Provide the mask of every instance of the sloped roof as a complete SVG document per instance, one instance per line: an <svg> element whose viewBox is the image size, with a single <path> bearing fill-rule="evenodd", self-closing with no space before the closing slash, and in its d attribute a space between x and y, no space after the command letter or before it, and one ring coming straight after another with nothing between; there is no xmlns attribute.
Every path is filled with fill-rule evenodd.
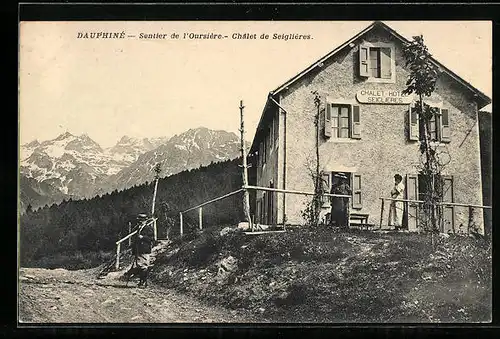
<svg viewBox="0 0 500 339"><path fill-rule="evenodd" d="M281 85L271 92L272 95L276 95L297 81L305 76L319 64L320 64L332 57L345 47L376 27L382 28L398 39L403 43L411 42L405 38L384 23L379 21L376 21L344 43L329 53L318 60L313 64L298 74ZM481 108L491 103L491 99L486 95L446 67L439 62L435 58L431 57L431 61L445 73L452 77L455 80L478 96L478 103Z"/></svg>
<svg viewBox="0 0 500 339"><path fill-rule="evenodd" d="M256 131L256 137L262 122L266 111L269 105L269 97L273 97L283 91L293 84L309 74L314 69L335 55L344 48L355 41L368 32L376 28L382 28L397 39L404 43L408 43L409 41L387 25L380 21L374 21L374 22L347 41L340 45L336 48L290 79L269 93L269 96L267 100ZM439 62L435 58L431 57L431 61L443 72L447 74L460 84L475 94L480 109L491 103L491 99L485 94L476 88ZM256 146L252 143L251 151Z"/></svg>

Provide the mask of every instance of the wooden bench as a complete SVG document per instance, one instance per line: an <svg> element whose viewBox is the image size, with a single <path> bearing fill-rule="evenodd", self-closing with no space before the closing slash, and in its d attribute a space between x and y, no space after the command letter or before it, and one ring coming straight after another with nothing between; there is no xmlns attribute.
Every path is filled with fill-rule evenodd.
<svg viewBox="0 0 500 339"><path fill-rule="evenodd" d="M369 214L365 213L350 213L350 218L349 223L350 221L350 226L357 225L359 225L360 229L363 229L363 227L366 227L367 230L370 226L368 223L368 220ZM352 221L359 221L359 223L352 223Z"/></svg>

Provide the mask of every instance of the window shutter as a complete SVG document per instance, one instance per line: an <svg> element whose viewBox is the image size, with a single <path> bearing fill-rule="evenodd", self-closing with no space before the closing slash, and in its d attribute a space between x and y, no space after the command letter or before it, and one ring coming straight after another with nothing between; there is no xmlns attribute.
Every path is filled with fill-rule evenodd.
<svg viewBox="0 0 500 339"><path fill-rule="evenodd" d="M417 113L415 109L410 105L409 104L408 110L408 114L409 134L409 140L416 141L420 140L419 139L419 123Z"/></svg>
<svg viewBox="0 0 500 339"><path fill-rule="evenodd" d="M450 128L449 113L448 109L441 109L441 141L444 142L450 142L451 140L451 133Z"/></svg>
<svg viewBox="0 0 500 339"><path fill-rule="evenodd" d="M321 174L322 182L322 187L324 192L329 193L330 191L330 176L328 172L324 172Z"/></svg>
<svg viewBox="0 0 500 339"><path fill-rule="evenodd" d="M357 139L361 139L361 133L360 112L360 106L358 105L353 105L351 108L351 113L352 111L351 118L351 138Z"/></svg>
<svg viewBox="0 0 500 339"><path fill-rule="evenodd" d="M352 208L358 209L362 208L362 202L361 179L361 175L359 174L353 173L351 178L352 182L351 181L352 193Z"/></svg>
<svg viewBox="0 0 500 339"><path fill-rule="evenodd" d="M370 75L370 69L369 52L369 48L367 45L361 44L359 47L359 75L363 77L369 77Z"/></svg>
<svg viewBox="0 0 500 339"><path fill-rule="evenodd" d="M390 79L392 75L392 69L391 64L392 66L391 59L391 48L380 48L380 70L381 78L388 79Z"/></svg>
<svg viewBox="0 0 500 339"><path fill-rule="evenodd" d="M330 138L332 134L331 114L331 104L329 103L326 104L326 109L324 113L324 134L325 138Z"/></svg>

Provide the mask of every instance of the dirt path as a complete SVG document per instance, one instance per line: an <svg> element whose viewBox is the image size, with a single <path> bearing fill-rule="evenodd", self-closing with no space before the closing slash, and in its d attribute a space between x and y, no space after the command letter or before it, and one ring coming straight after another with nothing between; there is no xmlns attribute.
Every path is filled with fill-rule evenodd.
<svg viewBox="0 0 500 339"><path fill-rule="evenodd" d="M49 269L21 268L20 272L19 293L19 319L21 323L161 323L184 322L192 323L209 322L255 322L255 319L227 310L204 304L187 296L151 284L146 288L136 288L137 282L130 282L129 287L125 287L125 282L115 279L95 280L95 271L91 270L68 271L63 269L47 270Z"/></svg>

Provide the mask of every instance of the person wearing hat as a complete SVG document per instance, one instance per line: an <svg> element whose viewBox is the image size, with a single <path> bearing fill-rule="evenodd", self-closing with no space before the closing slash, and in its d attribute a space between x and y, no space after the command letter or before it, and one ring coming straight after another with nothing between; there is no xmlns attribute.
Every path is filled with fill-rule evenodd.
<svg viewBox="0 0 500 339"><path fill-rule="evenodd" d="M393 226L397 229L401 228L403 221L404 203L401 201L391 201L389 212L389 226ZM399 174L394 174L394 186L390 193L391 194L391 198L396 199L404 199L403 195L405 187L402 182L402 176Z"/></svg>
<svg viewBox="0 0 500 339"><path fill-rule="evenodd" d="M343 229L347 229L349 222L349 198L343 197L331 197L331 217L330 222L331 224ZM351 191L350 187L348 183L348 177L343 173L336 173L334 177L330 194L347 195L351 195Z"/></svg>
<svg viewBox="0 0 500 339"><path fill-rule="evenodd" d="M149 267L150 261L150 257L152 250L152 241L151 237L146 234L140 234L143 230L139 228L137 233L133 238L132 253L134 257L134 261L132 265L131 270L135 270L139 272L141 277L143 277L140 282L139 286L143 285L147 286L147 274Z"/></svg>
<svg viewBox="0 0 500 339"><path fill-rule="evenodd" d="M145 214L138 214L137 219L137 223L135 227L136 234L132 238L132 255L134 256L134 260L127 274L130 276L133 274L137 274L141 278L138 286L142 285L147 286L147 273L149 268L150 260L150 255L152 251L152 239L149 235L148 230L144 228L149 216Z"/></svg>

